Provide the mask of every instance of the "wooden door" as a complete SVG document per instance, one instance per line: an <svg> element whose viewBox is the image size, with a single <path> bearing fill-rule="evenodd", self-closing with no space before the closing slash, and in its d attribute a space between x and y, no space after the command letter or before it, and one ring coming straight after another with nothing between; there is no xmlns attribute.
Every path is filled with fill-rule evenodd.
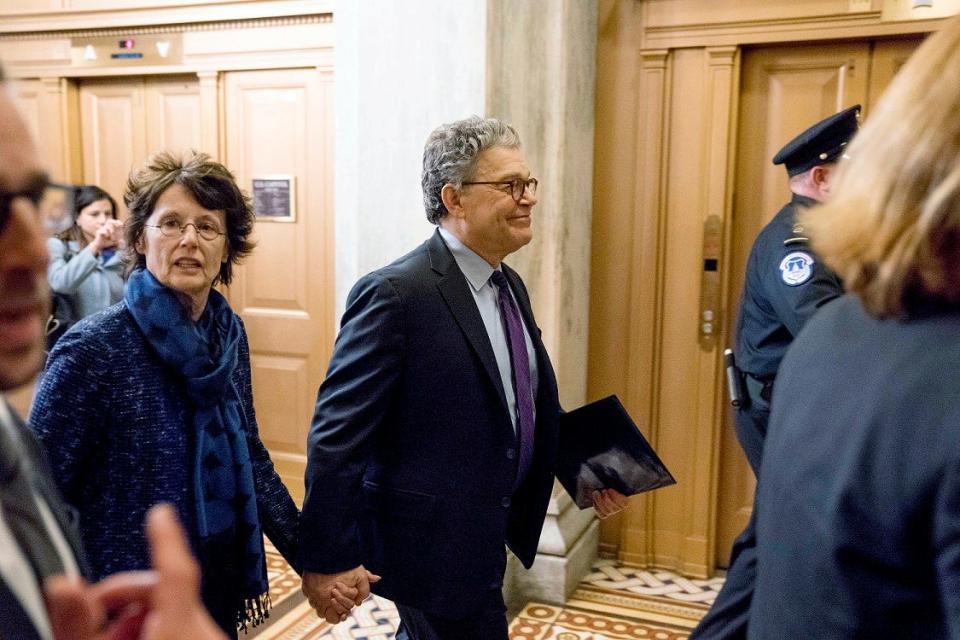
<svg viewBox="0 0 960 640"><path fill-rule="evenodd" d="M253 177L282 174L295 177L295 220L288 222L258 221L254 233L257 249L235 273L235 280L226 293L234 309L244 318L250 339L255 401L261 432L287 485L298 499L302 498L306 435L316 393L331 352L334 332L332 253L332 74L304 69L223 73L223 109L219 126L225 134L223 163L235 174L241 187L249 193ZM180 153L194 148L216 155L217 149L202 149L202 98L197 77L158 77L84 81L80 88L84 157L84 180L107 189L120 203L129 171L153 153L164 150Z"/></svg>
<svg viewBox="0 0 960 640"><path fill-rule="evenodd" d="M200 150L201 138L200 94L197 78L179 77L100 79L82 82L80 89L81 121L83 156L83 182L103 187L116 199L122 218L127 214L122 201L130 170L142 165L150 154L165 150L180 152L193 149Z"/></svg>
<svg viewBox="0 0 960 640"><path fill-rule="evenodd" d="M184 77L182 78L153 78L146 81L144 86L147 152L154 153L162 150L180 154L193 150L206 152L216 156L216 149L201 149L201 99L197 77Z"/></svg>
<svg viewBox="0 0 960 640"><path fill-rule="evenodd" d="M224 79L225 102L226 164L234 171L242 187L249 191L253 177L283 175L295 178L294 203L296 212L294 221L257 220L255 231L256 249L238 271L229 293L231 305L243 318L250 339L254 397L261 434L284 481L297 501L302 500L306 437L318 387L331 354L334 332L332 213L332 76L313 69L228 72Z"/></svg>
<svg viewBox="0 0 960 640"><path fill-rule="evenodd" d="M41 141L45 131L41 123L42 119L41 111L42 91L42 84L40 80L32 79L22 79L15 82L13 92L15 103L26 124L32 139L37 142L38 148L42 145ZM41 157L41 161L45 164L46 158Z"/></svg>
<svg viewBox="0 0 960 640"><path fill-rule="evenodd" d="M911 38L885 41L853 43L828 46L815 45L767 47L744 51L743 61L730 263L730 299L739 301L730 307L727 320L728 340L732 341L743 283L746 260L756 234L790 198L786 172L782 166L773 166L771 159L782 145L814 122L853 104L863 104L863 119L902 65L923 38ZM746 525L751 512L755 480L735 435L732 412L727 412L723 419L718 495L716 561L719 566L727 566L733 541Z"/></svg>
<svg viewBox="0 0 960 640"><path fill-rule="evenodd" d="M729 267L732 303L726 325L732 340L743 283L746 260L756 234L790 198L786 172L782 166L774 166L770 160L784 144L814 122L853 104L866 103L870 64L870 43L826 46L798 46L774 47L745 51L743 56L741 99L737 150L732 237ZM735 436L732 411L723 416L716 552L718 565L726 567L733 541L746 525L752 508L754 478Z"/></svg>
<svg viewBox="0 0 960 640"><path fill-rule="evenodd" d="M80 91L82 143L83 151L83 182L104 188L117 201L120 217L126 217L126 209L123 203L123 195L130 170L144 161L147 154L146 126L144 104L144 80L140 78L124 78L86 81L81 84Z"/></svg>
<svg viewBox="0 0 960 640"><path fill-rule="evenodd" d="M923 41L924 37L878 41L874 44L871 59L871 68L868 104L872 108L882 96L883 92L909 57Z"/></svg>

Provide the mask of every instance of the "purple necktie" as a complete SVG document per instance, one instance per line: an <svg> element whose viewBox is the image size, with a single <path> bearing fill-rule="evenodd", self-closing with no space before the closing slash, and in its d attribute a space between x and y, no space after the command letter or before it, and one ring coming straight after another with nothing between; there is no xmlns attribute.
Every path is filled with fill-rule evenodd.
<svg viewBox="0 0 960 640"><path fill-rule="evenodd" d="M529 468L532 459L534 444L534 402L532 390L530 369L523 325L518 308L510 291L506 277L501 271L494 271L490 279L497 289L498 295L498 303L507 334L517 412L517 428L520 451L516 487L521 484Z"/></svg>

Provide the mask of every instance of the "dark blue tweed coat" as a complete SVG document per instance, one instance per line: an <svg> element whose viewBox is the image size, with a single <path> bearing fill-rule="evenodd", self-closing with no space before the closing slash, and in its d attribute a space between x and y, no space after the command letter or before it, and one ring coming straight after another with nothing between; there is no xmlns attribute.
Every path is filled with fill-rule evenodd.
<svg viewBox="0 0 960 640"><path fill-rule="evenodd" d="M145 512L160 501L173 503L195 543L195 519L191 487L193 446L190 409L181 379L166 370L152 353L123 301L77 324L56 343L40 381L29 424L44 445L56 481L66 501L79 511L79 527L95 580L118 571L149 568L149 557L143 527ZM233 380L244 408L248 447L252 461L259 513L264 533L292 566L298 566L299 512L280 479L259 436L252 399L249 348L244 331Z"/></svg>

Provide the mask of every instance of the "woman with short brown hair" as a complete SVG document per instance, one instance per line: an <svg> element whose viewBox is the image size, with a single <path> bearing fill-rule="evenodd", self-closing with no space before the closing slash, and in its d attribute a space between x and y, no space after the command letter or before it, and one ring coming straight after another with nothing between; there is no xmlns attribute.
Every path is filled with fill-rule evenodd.
<svg viewBox="0 0 960 640"><path fill-rule="evenodd" d="M131 213L126 229L126 257L133 268L122 301L66 334L52 351L32 410L31 425L44 445L62 495L79 512L79 527L95 578L150 566L142 524L149 507L161 501L175 505L201 566L203 602L217 623L229 634L265 619L270 607L263 540L265 534L288 561L296 567L300 515L259 436L252 395L249 345L243 322L213 285L231 282L232 266L252 249L253 210L229 170L202 153L179 157L160 153L130 176L125 201Z"/></svg>

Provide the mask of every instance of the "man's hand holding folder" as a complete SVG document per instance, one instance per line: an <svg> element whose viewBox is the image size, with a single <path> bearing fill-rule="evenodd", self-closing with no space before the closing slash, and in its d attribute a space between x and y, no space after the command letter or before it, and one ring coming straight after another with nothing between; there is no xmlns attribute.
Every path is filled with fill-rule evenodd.
<svg viewBox="0 0 960 640"><path fill-rule="evenodd" d="M675 480L637 427L616 396L610 396L564 414L561 418L560 438L557 477L580 508L596 507L599 515L604 517L623 508L623 497L675 484ZM613 508L615 504L619 507L611 512L607 507Z"/></svg>

